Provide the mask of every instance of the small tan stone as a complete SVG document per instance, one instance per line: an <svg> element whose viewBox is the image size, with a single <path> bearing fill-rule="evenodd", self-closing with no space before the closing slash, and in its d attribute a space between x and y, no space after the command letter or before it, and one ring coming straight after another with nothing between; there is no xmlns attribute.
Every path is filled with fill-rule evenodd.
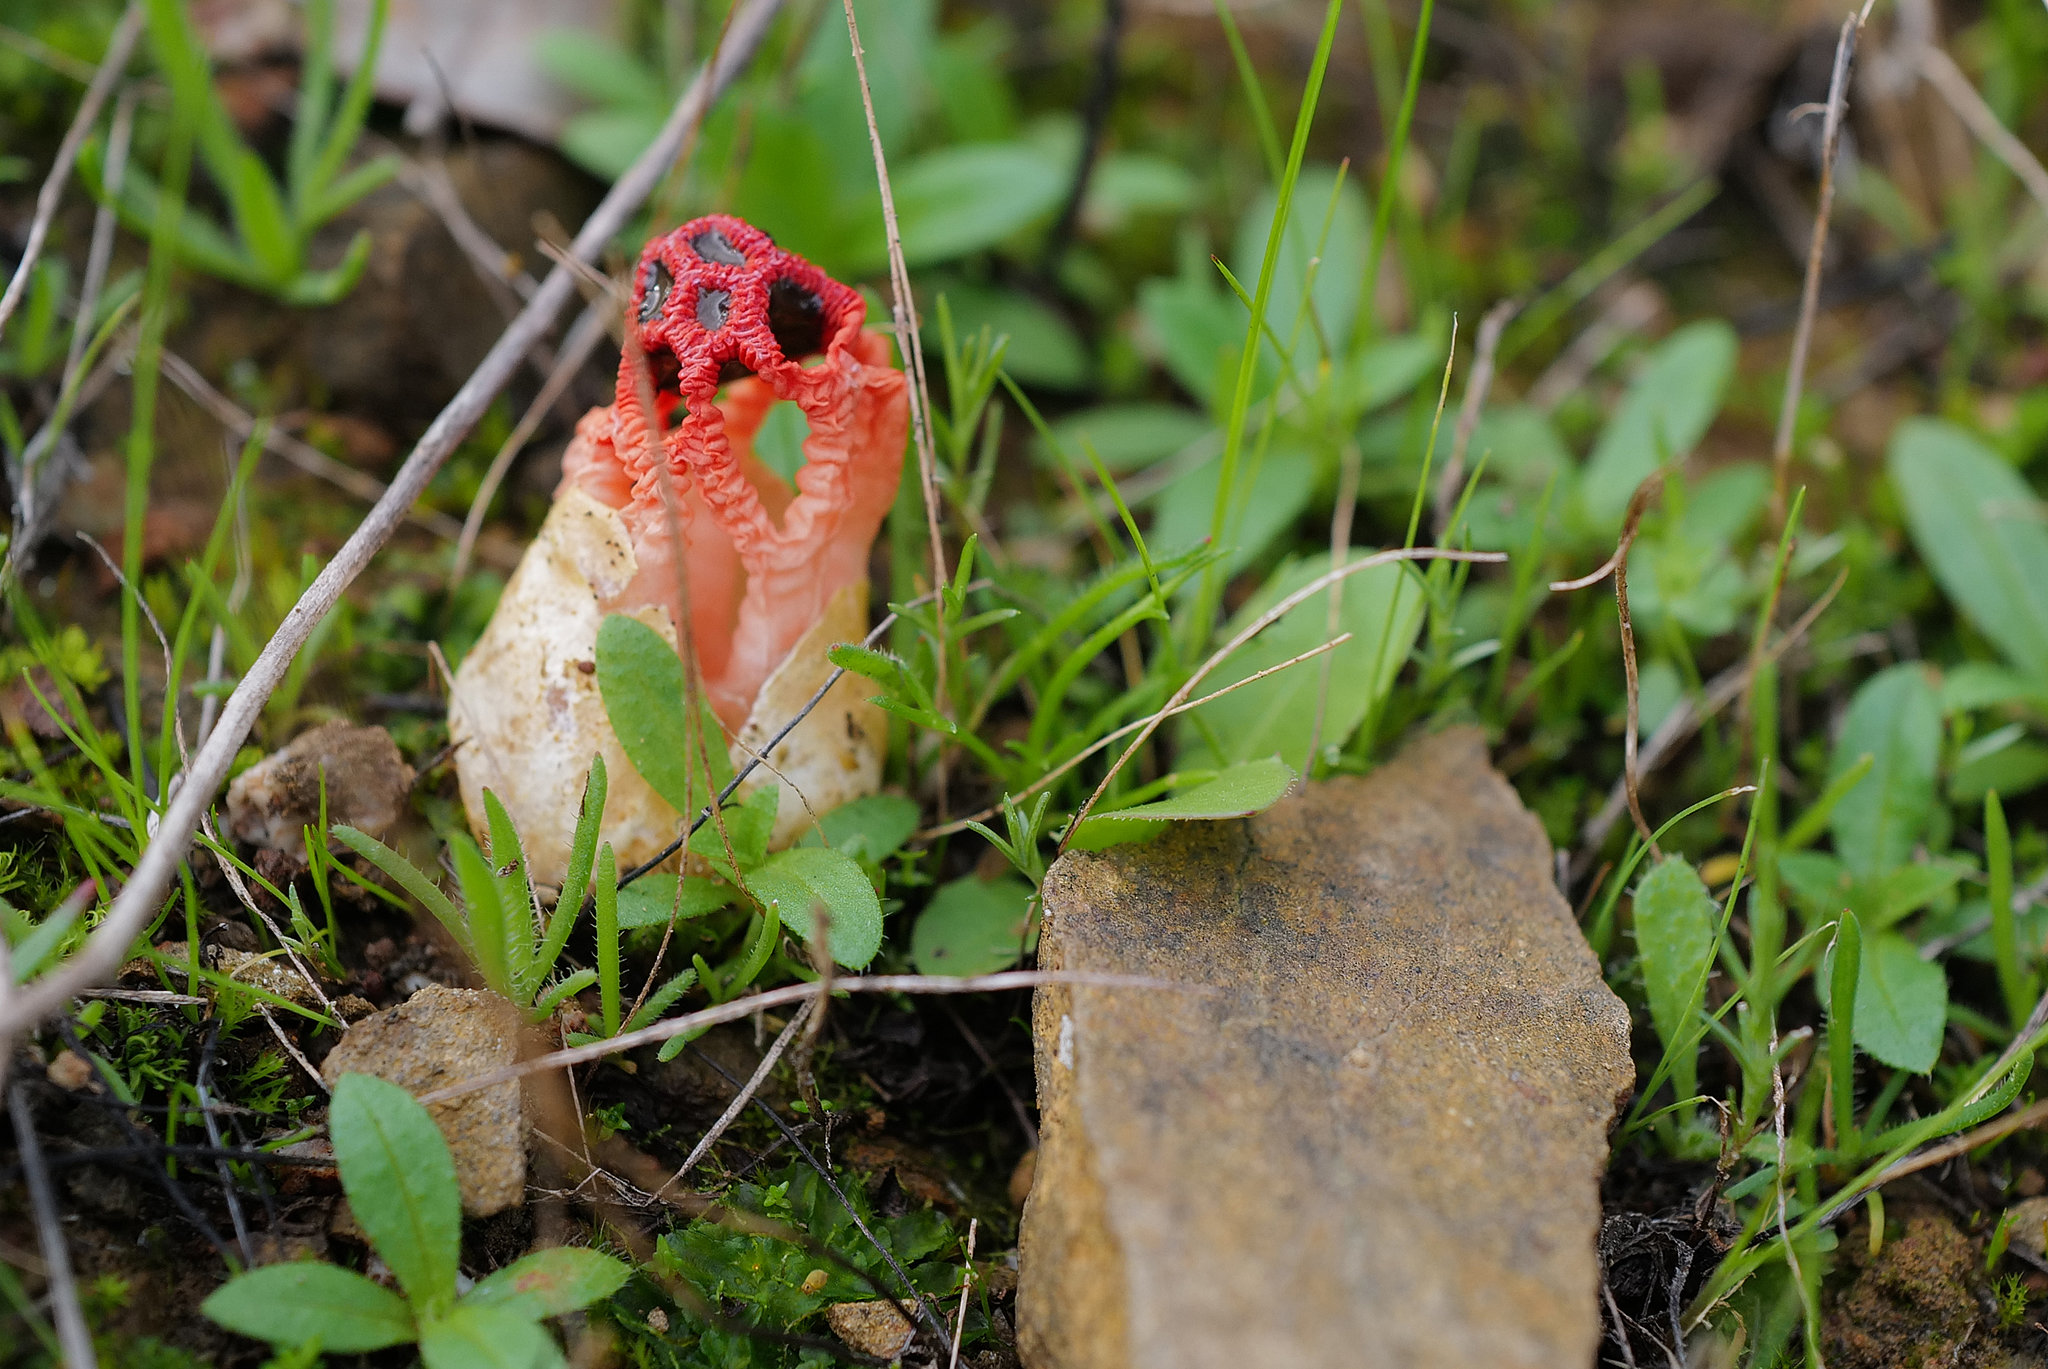
<svg viewBox="0 0 2048 1369"><path fill-rule="evenodd" d="M78 1091L98 1088L95 1070L91 1064L76 1052L66 1048L57 1052L46 1068L46 1076L50 1082L67 1091Z"/></svg>
<svg viewBox="0 0 2048 1369"><path fill-rule="evenodd" d="M825 1308L827 1322L834 1335L855 1352L885 1360L894 1360L906 1351L915 1337L915 1328L893 1304L880 1300L832 1304Z"/></svg>
<svg viewBox="0 0 2048 1369"><path fill-rule="evenodd" d="M2031 1197L2007 1208L2008 1236L2009 1247L2032 1256L2037 1260L2048 1259L2048 1197Z"/></svg>
<svg viewBox="0 0 2048 1369"><path fill-rule="evenodd" d="M416 1095L466 1080L513 1062L519 1031L516 1012L503 1000L489 993L432 986L394 1007L373 1014L352 1026L321 1064L322 1075L331 1086L349 1071L371 1074L401 1085ZM520 1086L513 1080L428 1107L451 1149L466 1214L475 1217L487 1216L524 1202L525 1163Z"/></svg>
<svg viewBox="0 0 2048 1369"><path fill-rule="evenodd" d="M1034 1003L1042 1145L1022 1227L1018 1346L1029 1369L1196 1369L1555 1366L1592 1364L1598 1341L1596 1236L1608 1124L1632 1082L1628 1020L1552 882L1550 845L1469 729L1422 739L1372 775L1317 783L1247 822L1184 824L1152 844L1063 857L1046 881L1042 968L1147 975L1208 987L1211 993L1047 986Z"/></svg>
<svg viewBox="0 0 2048 1369"><path fill-rule="evenodd" d="M301 852L304 828L318 823L324 789L329 823L352 825L376 837L389 830L404 812L415 775L384 728L333 721L310 730L238 775L228 789L225 821L229 835L258 847Z"/></svg>

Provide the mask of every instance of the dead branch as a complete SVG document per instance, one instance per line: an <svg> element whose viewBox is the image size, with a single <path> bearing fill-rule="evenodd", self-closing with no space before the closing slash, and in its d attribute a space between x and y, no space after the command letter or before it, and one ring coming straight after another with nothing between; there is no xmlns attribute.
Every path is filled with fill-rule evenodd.
<svg viewBox="0 0 2048 1369"><path fill-rule="evenodd" d="M96 1369L97 1361L91 1334L83 1315L57 1203L36 1132L33 1115L21 1083L9 1090L8 1105L43 1260L58 1341L69 1369Z"/></svg>

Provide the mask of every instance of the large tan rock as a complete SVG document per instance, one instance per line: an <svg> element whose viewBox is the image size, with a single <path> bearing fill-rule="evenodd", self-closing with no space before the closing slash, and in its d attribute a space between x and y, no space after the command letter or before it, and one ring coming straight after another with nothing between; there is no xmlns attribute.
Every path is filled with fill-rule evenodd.
<svg viewBox="0 0 2048 1369"><path fill-rule="evenodd" d="M1043 968L1148 975L1212 986L1214 993L1049 987L1034 1004L1043 1145L1022 1229L1019 1343L1028 1369L1588 1366L1598 1345L1596 1238L1608 1125L1632 1081L1627 1018L1552 883L1549 842L1468 730L1423 739L1371 776L1319 783L1245 823L1184 825L1151 845L1062 858L1046 881Z"/></svg>

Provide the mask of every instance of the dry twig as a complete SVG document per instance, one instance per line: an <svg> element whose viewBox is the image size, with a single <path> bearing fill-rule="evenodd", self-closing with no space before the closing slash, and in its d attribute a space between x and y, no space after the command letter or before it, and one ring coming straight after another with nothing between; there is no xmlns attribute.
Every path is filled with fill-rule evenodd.
<svg viewBox="0 0 2048 1369"><path fill-rule="evenodd" d="M1434 517L1439 541L1450 535L1449 522L1461 493L1469 444L1493 383L1502 333L1521 307L1520 299L1501 299L1484 315L1477 333L1473 368L1461 401L1451 453L1434 492Z"/></svg>
<svg viewBox="0 0 2048 1369"><path fill-rule="evenodd" d="M132 0L111 35L107 53L86 92L40 190L26 242L16 269L0 299L0 333L4 329L24 294L35 263L39 257L76 157L107 99L124 72L142 30L144 16L141 4Z"/></svg>
<svg viewBox="0 0 2048 1369"><path fill-rule="evenodd" d="M1837 44L1824 119L1818 200L1809 247L1800 309L1774 443L1772 509L1776 521L1781 525L1786 517L1789 470L1796 430L1796 421L1817 309L1835 187L1835 169L1847 99L1848 79L1858 35L1874 0L1866 0L1861 11L1844 18Z"/></svg>
<svg viewBox="0 0 2048 1369"><path fill-rule="evenodd" d="M389 488L374 477L332 457L300 439L246 413L205 379L198 369L167 348L161 353L161 371L171 382L214 417L238 442L246 442L261 428L263 448L302 471L374 506L387 497ZM460 536L461 525L447 515L434 510L406 508L404 518L446 540Z"/></svg>
<svg viewBox="0 0 2048 1369"><path fill-rule="evenodd" d="M796 1035L813 1013L817 999L813 999L801 1005L778 1035L754 1072L673 1174L651 1197L664 1200L669 1190L702 1160L753 1098Z"/></svg>
<svg viewBox="0 0 2048 1369"><path fill-rule="evenodd" d="M722 1023L740 1020L762 1010L815 1000L816 985L799 983L754 994L664 1020L632 1032L525 1060L420 1095L423 1105L442 1102L537 1073L579 1065ZM1036 987L1054 983L1091 987L1166 989L1192 993L1212 992L1202 986L1139 976L1039 971L1011 971L971 978L911 975L852 976L835 981L835 993L900 993L963 994Z"/></svg>
<svg viewBox="0 0 2048 1369"><path fill-rule="evenodd" d="M22 1083L9 1090L8 1103L24 1181L27 1188L42 1256L58 1340L68 1369L95 1369L97 1360L92 1338L82 1311L56 1199L38 1139L31 1110Z"/></svg>
<svg viewBox="0 0 2048 1369"><path fill-rule="evenodd" d="M1640 804L1638 770L1639 680L1626 580L1627 560L1649 502L1661 489L1670 468L1662 467L1644 479L1631 497L1615 552L1601 567L1589 575L1576 580L1553 582L1549 588L1556 593L1588 588L1611 573L1614 578L1627 697L1626 708L1624 785L1625 803L1647 847L1658 859L1662 857Z"/></svg>
<svg viewBox="0 0 2048 1369"><path fill-rule="evenodd" d="M614 302L606 296L589 303L566 335L553 367L543 385L497 453L483 476L459 533L449 577L450 586L459 583L467 571L474 547L493 499L511 467L558 398L563 394L601 340L606 336L611 315L617 311Z"/></svg>

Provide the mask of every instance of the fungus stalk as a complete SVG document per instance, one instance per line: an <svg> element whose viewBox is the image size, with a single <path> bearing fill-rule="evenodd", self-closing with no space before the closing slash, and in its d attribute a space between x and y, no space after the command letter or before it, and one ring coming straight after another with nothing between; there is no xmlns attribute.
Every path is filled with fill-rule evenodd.
<svg viewBox="0 0 2048 1369"><path fill-rule="evenodd" d="M482 789L496 791L526 838L537 880L560 876L590 755L603 753L613 779L603 830L624 863L646 858L673 837L679 816L634 775L605 716L594 673L595 630L607 613L634 615L680 646L685 625L697 675L737 758L772 735L825 679L829 646L865 634L868 550L897 492L908 419L905 377L889 364L890 340L864 329L862 297L740 220L714 214L649 241L637 267L614 403L586 414L563 458L563 476L547 520L510 582L487 630L457 672L449 719L470 825L482 828ZM775 844L791 841L816 813L873 789L879 778L883 720L847 677L764 766L783 777ZM754 438L777 400L795 401L810 425L793 491L754 456Z"/></svg>

